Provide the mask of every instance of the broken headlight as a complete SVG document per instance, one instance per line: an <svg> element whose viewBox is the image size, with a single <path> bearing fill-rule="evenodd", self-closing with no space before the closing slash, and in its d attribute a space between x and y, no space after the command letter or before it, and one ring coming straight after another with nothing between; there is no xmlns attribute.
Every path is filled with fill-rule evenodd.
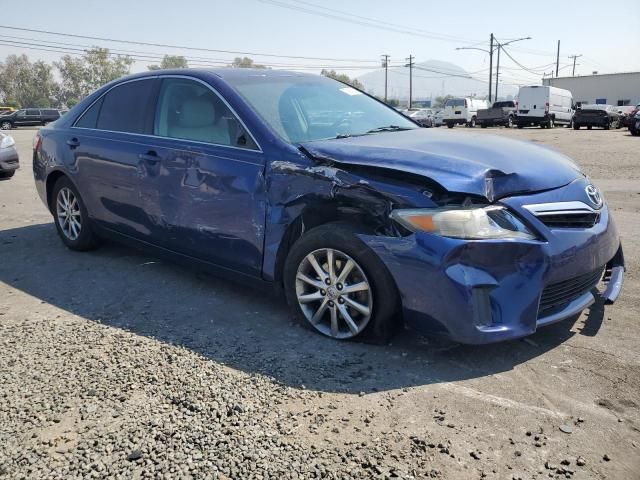
<svg viewBox="0 0 640 480"><path fill-rule="evenodd" d="M494 206L467 208L458 206L432 209L407 209L395 210L391 213L391 217L410 231L423 231L447 237L467 239L506 239L510 238L531 240L537 237L514 215L505 208L500 206Z"/></svg>

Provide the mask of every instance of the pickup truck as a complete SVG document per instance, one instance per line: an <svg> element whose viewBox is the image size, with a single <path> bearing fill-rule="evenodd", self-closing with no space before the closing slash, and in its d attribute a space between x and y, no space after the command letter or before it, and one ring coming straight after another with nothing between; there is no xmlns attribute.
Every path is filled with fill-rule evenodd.
<svg viewBox="0 0 640 480"><path fill-rule="evenodd" d="M500 101L493 104L491 108L478 110L477 115L477 123L483 128L490 126L503 125L509 128L513 127L516 107L514 101Z"/></svg>

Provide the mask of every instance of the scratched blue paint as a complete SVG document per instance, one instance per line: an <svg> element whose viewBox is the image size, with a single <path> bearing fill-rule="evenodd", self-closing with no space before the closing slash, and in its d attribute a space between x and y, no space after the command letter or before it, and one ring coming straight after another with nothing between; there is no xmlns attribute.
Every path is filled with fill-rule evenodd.
<svg viewBox="0 0 640 480"><path fill-rule="evenodd" d="M550 229L533 216L523 205L583 199L589 181L567 157L549 149L500 137L419 129L291 145L276 134L231 86L234 77L249 75L283 75L276 71L231 70L169 70L159 74L189 75L215 88L242 120L262 149L253 151L152 136L80 129L72 127L83 111L119 80L97 90L56 122L41 130L42 146L34 155L34 177L38 192L47 205L51 175L66 174L80 191L97 228L194 260L270 284L280 284L282 265L289 244L305 231L336 216L363 228L360 237L381 259L393 277L401 296L404 319L420 330L442 333L461 342L484 343L520 337L534 332L539 324L538 305L543 287L610 265L622 265L620 240L606 203L596 225L591 228ZM395 208L433 208L444 202L465 200L505 205L522 218L539 237L535 240L499 240L469 241L401 230L388 216ZM492 323L488 325L475 322L474 289L489 293ZM143 164L137 156L153 148L162 160L155 165ZM78 138L80 146L72 150L65 144L69 138ZM155 72L135 75L128 78L153 77Z"/></svg>

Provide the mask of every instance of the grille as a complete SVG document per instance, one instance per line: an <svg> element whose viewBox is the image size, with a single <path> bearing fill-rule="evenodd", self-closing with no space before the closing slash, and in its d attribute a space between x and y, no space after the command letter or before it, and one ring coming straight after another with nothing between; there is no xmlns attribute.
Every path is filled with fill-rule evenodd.
<svg viewBox="0 0 640 480"><path fill-rule="evenodd" d="M592 272L567 280L551 284L544 288L541 296L538 315L539 318L543 317L551 311L568 303L594 288L599 282L603 275L604 267L600 267Z"/></svg>
<svg viewBox="0 0 640 480"><path fill-rule="evenodd" d="M576 212L574 213L552 214L538 214L537 217L540 221L550 228L591 228L599 221L599 213L595 212Z"/></svg>
<svg viewBox="0 0 640 480"><path fill-rule="evenodd" d="M530 211L540 221L550 228L591 228L600 220L600 211L592 208L586 204L580 201L571 201L569 202L563 202L540 204L524 205L524 208Z"/></svg>

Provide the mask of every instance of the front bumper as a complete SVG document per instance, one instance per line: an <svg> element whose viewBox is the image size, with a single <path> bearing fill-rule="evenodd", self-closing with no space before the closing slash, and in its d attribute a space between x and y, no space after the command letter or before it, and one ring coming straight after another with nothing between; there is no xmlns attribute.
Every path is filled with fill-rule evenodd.
<svg viewBox="0 0 640 480"><path fill-rule="evenodd" d="M550 229L524 209L523 205L556 201L570 190L584 189L583 181L560 190L534 195L504 199L502 203L517 211L540 236L541 240L506 240L468 241L441 237L425 233L417 233L404 237L361 236L362 240L379 255L393 276L401 296L405 321L424 333L441 334L461 343L482 344L517 338L532 334L537 328L576 315L595 301L591 288L593 284L580 280L586 276L597 281L603 272L608 285L603 297L610 303L616 299L622 287L624 268L622 250L616 228L605 204L601 211L599 221L591 228ZM563 302L543 311L540 306L544 291L551 295L568 292L573 287Z"/></svg>

